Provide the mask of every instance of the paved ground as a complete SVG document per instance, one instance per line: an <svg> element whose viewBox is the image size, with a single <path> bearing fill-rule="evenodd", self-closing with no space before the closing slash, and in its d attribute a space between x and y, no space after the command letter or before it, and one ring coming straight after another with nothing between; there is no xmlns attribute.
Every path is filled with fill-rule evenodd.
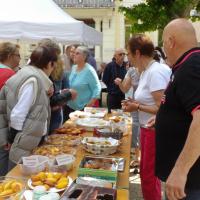
<svg viewBox="0 0 200 200"><path fill-rule="evenodd" d="M130 168L129 186L130 189L129 194L130 194L129 199L132 200L144 200L142 196L141 189L140 175L138 174L133 174L134 169ZM134 159L134 155L131 154L131 159ZM163 194L163 187L162 189L162 196ZM164 200L164 196L163 199Z"/></svg>
<svg viewBox="0 0 200 200"><path fill-rule="evenodd" d="M139 175L135 175L134 176L133 171L131 168L130 173L129 181L130 187L130 200L143 200L143 198L141 192L140 178Z"/></svg>
<svg viewBox="0 0 200 200"><path fill-rule="evenodd" d="M129 179L130 189L129 193L130 192L129 200L144 200L142 196L141 189L140 179L139 175L134 175L133 173L133 169L130 169L130 175ZM163 196L163 191L162 194ZM164 200L164 198L162 199Z"/></svg>

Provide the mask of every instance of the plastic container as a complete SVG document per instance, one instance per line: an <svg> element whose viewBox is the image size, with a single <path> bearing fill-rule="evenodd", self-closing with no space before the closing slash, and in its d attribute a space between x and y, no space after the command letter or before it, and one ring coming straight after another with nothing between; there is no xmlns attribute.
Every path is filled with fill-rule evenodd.
<svg viewBox="0 0 200 200"><path fill-rule="evenodd" d="M113 137L111 138L116 139L118 140L122 139L123 135L123 131L117 129L112 132L109 128L106 128L102 129L96 129L94 130L94 134L92 135L99 137L106 137L104 138Z"/></svg>
<svg viewBox="0 0 200 200"><path fill-rule="evenodd" d="M47 194L46 192L46 188L43 186L36 186L33 191L33 200L38 200L43 196Z"/></svg>
<svg viewBox="0 0 200 200"><path fill-rule="evenodd" d="M38 157L39 163L38 165L24 165L21 160L21 163L19 163L20 169L22 173L22 174L27 175L37 174L38 173L45 170L47 167L48 169L49 162L49 158L45 156L37 155L34 156L37 157Z"/></svg>
<svg viewBox="0 0 200 200"><path fill-rule="evenodd" d="M56 156L52 161L49 166L49 171L54 172L60 172L69 171L73 168L75 160L75 157L72 155L68 154L64 154L62 155ZM59 165L59 158L61 162L60 163Z"/></svg>
<svg viewBox="0 0 200 200"><path fill-rule="evenodd" d="M60 195L57 193L51 192L39 198L39 200L59 200L60 199Z"/></svg>

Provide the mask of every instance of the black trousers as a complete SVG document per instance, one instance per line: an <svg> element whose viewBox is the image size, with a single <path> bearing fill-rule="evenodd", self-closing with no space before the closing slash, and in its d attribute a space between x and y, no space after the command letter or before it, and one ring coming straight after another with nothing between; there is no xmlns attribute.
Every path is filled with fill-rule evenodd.
<svg viewBox="0 0 200 200"><path fill-rule="evenodd" d="M108 94L107 97L107 103L108 109L108 113L111 113L111 109L121 109L121 101L125 99L125 95L118 95Z"/></svg>
<svg viewBox="0 0 200 200"><path fill-rule="evenodd" d="M64 124L66 120L67 121L69 119L69 115L70 113L76 111L72 109L67 105L66 105L64 106L63 107L63 122Z"/></svg>

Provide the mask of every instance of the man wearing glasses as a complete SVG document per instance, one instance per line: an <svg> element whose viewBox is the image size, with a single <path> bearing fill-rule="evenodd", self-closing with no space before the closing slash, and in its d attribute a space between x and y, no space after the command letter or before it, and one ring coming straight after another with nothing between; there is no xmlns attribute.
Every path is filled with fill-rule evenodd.
<svg viewBox="0 0 200 200"><path fill-rule="evenodd" d="M120 90L119 86L114 83L114 81L117 77L123 80L125 76L126 72L126 65L124 61L125 55L125 50L121 48L115 50L114 56L112 60L112 62L108 63L105 69L103 76L103 82L106 84L108 93L107 100L108 111L110 114L112 108L113 109L120 109L121 107L121 101L125 99L125 97L124 93Z"/></svg>

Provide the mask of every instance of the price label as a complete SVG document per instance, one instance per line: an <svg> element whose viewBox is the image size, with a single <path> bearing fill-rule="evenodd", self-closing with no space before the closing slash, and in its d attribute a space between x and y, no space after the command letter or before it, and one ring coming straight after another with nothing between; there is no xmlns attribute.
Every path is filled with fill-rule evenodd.
<svg viewBox="0 0 200 200"><path fill-rule="evenodd" d="M71 155L58 155L57 157L56 155L56 160L59 166L60 165L64 165L69 163L73 161L74 157Z"/></svg>
<svg viewBox="0 0 200 200"><path fill-rule="evenodd" d="M38 156L30 156L28 157L23 157L22 159L23 165L30 166L37 166L39 164L39 160Z"/></svg>

